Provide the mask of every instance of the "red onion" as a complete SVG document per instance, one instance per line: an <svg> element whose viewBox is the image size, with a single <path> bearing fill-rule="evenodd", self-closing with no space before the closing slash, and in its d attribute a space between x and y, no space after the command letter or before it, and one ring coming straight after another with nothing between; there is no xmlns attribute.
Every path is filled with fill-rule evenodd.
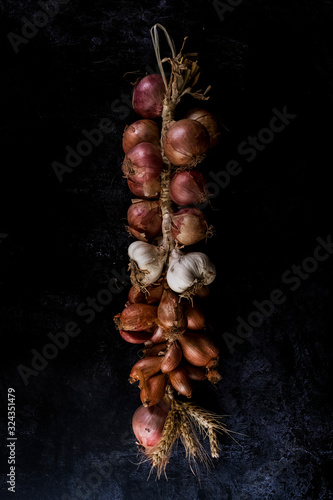
<svg viewBox="0 0 333 500"><path fill-rule="evenodd" d="M152 336L152 332L140 331L131 331L119 330L119 332L122 338L126 341L133 344L139 344L144 343L149 340L150 340Z"/></svg>
<svg viewBox="0 0 333 500"><path fill-rule="evenodd" d="M143 142L133 147L126 155L124 160L122 169L125 176L134 181L139 177L143 176L149 171L156 173L156 178L159 177L163 167L163 161L160 150L157 146L148 142Z"/></svg>
<svg viewBox="0 0 333 500"><path fill-rule="evenodd" d="M172 124L166 132L163 145L165 154L171 163L177 166L194 167L203 160L209 147L209 135L206 128L199 122L191 119L182 119Z"/></svg>
<svg viewBox="0 0 333 500"><path fill-rule="evenodd" d="M129 152L133 147L140 143L144 142L148 142L153 144L158 147L160 147L160 136L159 129L157 123L152 120L143 119L135 122L130 125L125 127L122 143L125 154Z"/></svg>
<svg viewBox="0 0 333 500"><path fill-rule="evenodd" d="M127 212L127 218L129 226L128 229L138 240L144 241L148 241L149 238L154 238L160 234L162 227L162 222L160 205L157 201L141 200L133 200L132 203Z"/></svg>
<svg viewBox="0 0 333 500"><path fill-rule="evenodd" d="M160 183L159 179L163 166L163 160L159 148L151 143L143 142L131 149L124 159L122 169L124 174L127 178L129 187L134 194L141 198L147 198L156 197L160 190Z"/></svg>
<svg viewBox="0 0 333 500"><path fill-rule="evenodd" d="M152 74L146 76L135 85L132 102L135 112L144 118L157 118L162 115L163 103L164 96L166 89L161 75L157 74Z"/></svg>
<svg viewBox="0 0 333 500"><path fill-rule="evenodd" d="M153 334L148 340L154 344L158 344L163 342L166 340L165 333L164 329L161 327L157 327Z"/></svg>
<svg viewBox="0 0 333 500"><path fill-rule="evenodd" d="M128 186L130 190L134 195L139 197L148 199L157 198L161 188L159 180L154 179L145 181L141 183L142 182L134 182L128 178L127 180Z"/></svg>
<svg viewBox="0 0 333 500"><path fill-rule="evenodd" d="M166 396L159 404L149 407L140 406L135 412L133 416L132 423L133 431L139 444L145 448L149 448L158 444L161 438L164 426L170 407L170 400Z"/></svg>
<svg viewBox="0 0 333 500"><path fill-rule="evenodd" d="M203 175L197 171L183 171L175 174L172 178L170 184L170 198L178 205L187 205L204 203L207 199L207 195L205 191L205 181Z"/></svg>
<svg viewBox="0 0 333 500"><path fill-rule="evenodd" d="M175 240L182 245L192 245L207 237L208 226L206 220L202 211L194 208L185 208L172 215L172 234Z"/></svg>
<svg viewBox="0 0 333 500"><path fill-rule="evenodd" d="M221 134L220 131L220 127L217 118L213 114L206 110L201 108L194 108L189 110L185 117L189 119L195 120L203 125L207 130L210 137L210 147L214 146L219 142Z"/></svg>
<svg viewBox="0 0 333 500"><path fill-rule="evenodd" d="M146 304L136 303L138 304L131 304L127 307L120 313L113 317L116 324L119 328L119 330L132 331L146 331L153 327L155 330L155 319L157 319L157 306L150 305Z"/></svg>

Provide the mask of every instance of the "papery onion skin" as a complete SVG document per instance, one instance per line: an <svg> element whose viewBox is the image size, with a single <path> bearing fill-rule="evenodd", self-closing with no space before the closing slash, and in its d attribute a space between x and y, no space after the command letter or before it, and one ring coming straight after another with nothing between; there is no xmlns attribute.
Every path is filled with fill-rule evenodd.
<svg viewBox="0 0 333 500"><path fill-rule="evenodd" d="M205 317L200 307L189 302L187 302L185 310L186 315L188 324L187 323L188 330L193 330L198 331L202 330L205 326Z"/></svg>
<svg viewBox="0 0 333 500"><path fill-rule="evenodd" d="M139 198L156 198L161 189L160 180L160 176L163 166L163 161L159 147L147 142L142 142L130 150L126 155L123 161L122 170L127 180L129 189Z"/></svg>
<svg viewBox="0 0 333 500"><path fill-rule="evenodd" d="M185 118L195 120L201 123L207 129L210 139L210 147L213 147L218 144L221 136L219 123L217 118L213 114L206 110L202 108L193 108L186 113Z"/></svg>
<svg viewBox="0 0 333 500"><path fill-rule="evenodd" d="M132 425L133 431L139 444L145 448L150 448L158 444L161 438L164 426L170 407L170 402L169 398L167 403L164 398L159 404L149 407L139 406L135 412L132 419Z"/></svg>
<svg viewBox="0 0 333 500"><path fill-rule="evenodd" d="M161 366L161 372L166 373L170 372L176 368L179 364L182 358L182 351L177 341L173 341L175 342L172 342L167 351L162 361Z"/></svg>
<svg viewBox="0 0 333 500"><path fill-rule="evenodd" d="M206 128L199 122L191 119L182 119L171 124L164 137L163 146L165 155L174 166L187 167L191 168L195 166L204 159L206 153L209 147L209 135Z"/></svg>
<svg viewBox="0 0 333 500"><path fill-rule="evenodd" d="M164 287L162 284L160 285L153 284L147 287L147 303L150 304L155 304L159 303L163 293Z"/></svg>
<svg viewBox="0 0 333 500"><path fill-rule="evenodd" d="M181 333L185 331L187 327L187 321L186 316L184 312L184 308L183 304L179 300L178 295L168 288L164 290L161 300L158 306L157 312L158 318L158 325L162 327L166 332L166 334L171 333Z"/></svg>
<svg viewBox="0 0 333 500"><path fill-rule="evenodd" d="M142 198L150 199L154 199L158 198L161 188L160 179L151 179L146 181L140 182L135 182L128 178L127 183L130 190L135 196Z"/></svg>
<svg viewBox="0 0 333 500"><path fill-rule="evenodd" d="M192 393L192 385L189 377L186 371L183 367L179 366L169 373L170 382L174 388L178 393L183 395L187 397L191 397Z"/></svg>
<svg viewBox="0 0 333 500"><path fill-rule="evenodd" d="M115 316L115 321L118 326L120 330L131 331L143 331L147 330L155 325L155 321L157 318L157 306L150 305L146 304L131 304L122 311L122 312Z"/></svg>
<svg viewBox="0 0 333 500"><path fill-rule="evenodd" d="M143 354L146 356L164 356L168 346L167 342L163 342L152 346L146 349L144 349Z"/></svg>
<svg viewBox="0 0 333 500"><path fill-rule="evenodd" d="M149 340L154 344L158 344L163 342L166 340L165 333L164 329L162 327L158 326Z"/></svg>
<svg viewBox="0 0 333 500"><path fill-rule="evenodd" d="M172 226L171 231L174 238L179 244L187 246L192 245L206 238L208 233L208 226L204 215L201 210L194 208L184 208L172 215Z"/></svg>
<svg viewBox="0 0 333 500"><path fill-rule="evenodd" d="M161 173L163 166L163 161L160 150L157 146L148 142L142 142L131 149L125 156L122 166L122 171L126 177L134 182L138 182L143 183L149 180L158 179Z"/></svg>
<svg viewBox="0 0 333 500"><path fill-rule="evenodd" d="M159 372L161 368L162 358L158 356L149 356L151 357L146 357L136 362L131 371L129 379L130 383L133 383L140 380L140 382L142 377L147 380L148 379ZM139 387L142 388L140 383Z"/></svg>
<svg viewBox="0 0 333 500"><path fill-rule="evenodd" d="M145 384L145 386L141 389L140 394L141 401L144 406L151 406L157 404L162 400L165 395L165 392L168 379L167 380L167 375L163 374L156 374L148 379Z"/></svg>
<svg viewBox="0 0 333 500"><path fill-rule="evenodd" d="M157 123L152 120L146 119L141 119L143 120L138 120L133 123L125 128L123 135L122 143L123 149L126 155L134 146L140 143L145 142L149 142L153 144L158 147L160 147L160 134L159 129Z"/></svg>
<svg viewBox="0 0 333 500"><path fill-rule="evenodd" d="M173 175L170 182L170 196L173 202L180 206L184 206L196 204L201 204L207 201L208 197L205 188L206 182L200 171L182 171Z"/></svg>
<svg viewBox="0 0 333 500"><path fill-rule="evenodd" d="M146 241L159 235L161 231L162 222L160 205L157 201L141 200L134 200L127 211L127 218L129 226L128 229L134 236L143 241Z"/></svg>
<svg viewBox="0 0 333 500"><path fill-rule="evenodd" d="M190 363L198 367L202 367L206 366L209 361L215 358L219 355L219 349L207 335L200 333L192 331L188 331L177 338L182 348L184 358Z"/></svg>
<svg viewBox="0 0 333 500"><path fill-rule="evenodd" d="M139 290L138 290L133 286L131 286L131 287L128 294L128 302L129 304L142 303L147 303L146 297L145 293Z"/></svg>
<svg viewBox="0 0 333 500"><path fill-rule="evenodd" d="M137 114L144 118L155 119L162 115L164 94L165 94L166 90L161 74L151 74L143 78L136 84L133 92L132 103L134 109Z"/></svg>

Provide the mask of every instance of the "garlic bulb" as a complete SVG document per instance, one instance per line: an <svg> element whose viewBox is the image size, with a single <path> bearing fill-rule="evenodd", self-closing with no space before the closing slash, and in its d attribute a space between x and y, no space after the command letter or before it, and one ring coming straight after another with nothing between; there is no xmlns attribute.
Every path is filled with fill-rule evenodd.
<svg viewBox="0 0 333 500"><path fill-rule="evenodd" d="M185 296L194 294L197 289L204 285L208 285L216 278L216 270L214 265L204 253L198 252L190 252L185 254L176 249L173 249L170 255L169 262L169 267L167 273L167 282L172 290Z"/></svg>
<svg viewBox="0 0 333 500"><path fill-rule="evenodd" d="M130 259L131 277L132 283L137 289L144 290L149 285L156 282L160 278L167 255L162 246L157 246L141 241L135 241L128 247L128 254Z"/></svg>

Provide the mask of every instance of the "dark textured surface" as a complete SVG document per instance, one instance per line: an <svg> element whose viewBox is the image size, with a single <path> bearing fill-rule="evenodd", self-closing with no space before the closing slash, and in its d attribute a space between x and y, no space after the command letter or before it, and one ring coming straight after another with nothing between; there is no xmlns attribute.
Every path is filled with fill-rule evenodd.
<svg viewBox="0 0 333 500"><path fill-rule="evenodd" d="M332 360L330 346L332 255L292 291L281 275L313 254L318 236L325 240L332 231L331 149L332 137L332 54L329 48L332 28L333 6L331 1L278 1L245 0L221 21L211 2L201 1L119 2L70 0L27 44L21 44L16 55L7 38L8 32L21 33L21 17L31 18L41 7L32 1L0 1L1 15L1 126L2 152L0 188L1 217L0 282L4 293L1 303L1 398L4 403L8 386L16 389L17 421L17 484L15 497L6 491L6 406L1 412L2 434L1 497L32 500L79 499L117 500L144 499L333 499L330 378ZM230 159L238 160L244 171L214 198L207 213L217 232L206 249L219 270L206 311L221 349L221 382L214 388L205 383L197 387L193 398L198 404L224 414L228 428L246 435L236 436L239 444L223 436L221 457L208 473L201 469L201 483L190 472L181 446L174 452L166 480L147 482L148 465L136 466L138 459L130 418L140 401L137 389L126 382L139 348L125 343L114 329L112 318L125 303L128 284L88 323L75 309L108 285L114 270L126 269L129 239L123 227L131 197L120 171L122 157L121 136L124 126L137 118L127 104L134 75L123 77L125 71L155 71L156 64L148 29L157 21L165 25L179 49L184 35L189 35L188 48L201 54L202 86L212 84L210 104L230 130L204 167L218 174ZM50 164L55 160L64 163L67 145L74 147L83 139L82 130L96 128L103 117L111 119L111 131L83 162L59 184ZM16 365L31 363L31 348L40 352L49 341L47 334L62 331L69 320L77 322L82 331L40 373L31 376L25 387ZM229 351L222 334L236 334L238 315L245 319L254 310L253 301L268 299L272 290L280 288L287 300L246 340ZM298 116L251 162L237 152L238 144L268 125L275 109L284 109Z"/></svg>

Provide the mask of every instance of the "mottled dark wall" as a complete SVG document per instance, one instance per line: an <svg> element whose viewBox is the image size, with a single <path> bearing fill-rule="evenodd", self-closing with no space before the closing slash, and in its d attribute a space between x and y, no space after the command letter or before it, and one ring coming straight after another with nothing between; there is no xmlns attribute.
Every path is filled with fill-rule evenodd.
<svg viewBox="0 0 333 500"><path fill-rule="evenodd" d="M318 236L325 240L333 233L331 176L332 160L332 53L330 48L333 6L331 1L298 0L278 1L245 0L221 18L210 1L115 2L70 0L26 43L20 43L16 55L6 34L21 34L23 16L30 20L40 7L36 1L0 1L2 55L0 104L2 155L0 174L0 207L1 359L2 374L1 399L6 402L7 387L15 387L17 404L17 493L7 493L6 404L1 412L2 431L1 498L36 500L75 499L122 500L141 499L332 499L332 459L330 382L332 298L331 285L333 254L297 285L281 279L283 274L313 255ZM124 228L126 213L131 197L120 169L122 158L121 137L124 126L137 118L127 103L135 76L123 73L157 67L148 29L158 21L167 28L179 50L184 36L189 35L188 51L199 51L202 70L202 87L212 84L210 105L230 130L204 166L218 175L230 160L237 160L243 171L213 198L207 213L217 232L205 247L219 271L206 310L221 350L221 381L216 388L203 383L195 389L194 401L223 415L229 428L244 435L236 436L239 445L226 436L221 438L222 455L207 474L202 468L200 484L187 466L182 446L175 451L168 469L168 480L148 481L149 465L136 466L138 458L130 419L140 400L137 388L126 383L130 369L140 348L126 344L115 330L112 318L126 303L127 285L89 323L76 312L78 306L107 286L115 271L127 268L126 248L131 241ZM31 348L40 352L49 341L48 334L62 331L70 320L78 323L81 331L44 369L29 377L26 387L16 368L20 364L31 366ZM55 161L64 163L68 145L74 148L83 139L82 130L96 128L103 117L111 120L110 132L72 172L65 173L60 184L50 164ZM236 335L239 316L245 319L256 309L252 301L268 299L273 289L281 289L286 300L247 339L228 350L224 333ZM283 110L298 116L249 162L249 154L239 154L238 145L269 125L274 109ZM164 41L161 53L168 55Z"/></svg>

